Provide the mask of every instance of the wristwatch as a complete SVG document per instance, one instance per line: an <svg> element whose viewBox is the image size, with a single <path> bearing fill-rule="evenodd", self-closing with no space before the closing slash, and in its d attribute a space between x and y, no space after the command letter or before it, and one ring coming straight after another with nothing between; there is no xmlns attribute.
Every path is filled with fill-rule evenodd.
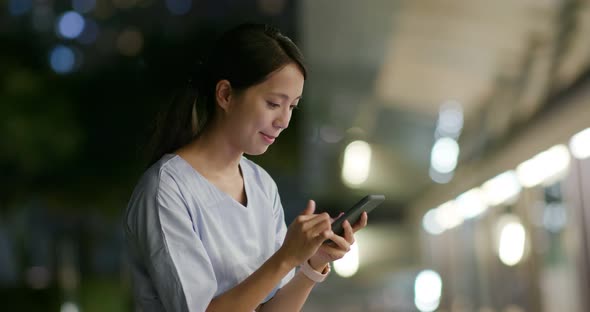
<svg viewBox="0 0 590 312"><path fill-rule="evenodd" d="M314 269L309 265L309 261L305 261L300 267L300 271L308 278L317 283L323 282L331 271L330 264L328 263L324 269L323 272L319 272Z"/></svg>

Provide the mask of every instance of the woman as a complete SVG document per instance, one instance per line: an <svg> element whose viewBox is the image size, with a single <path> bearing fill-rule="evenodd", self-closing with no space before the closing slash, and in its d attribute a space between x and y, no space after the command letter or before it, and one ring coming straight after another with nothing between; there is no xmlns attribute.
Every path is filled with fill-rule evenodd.
<svg viewBox="0 0 590 312"><path fill-rule="evenodd" d="M223 35L213 49L211 55L197 75L190 80L187 95L176 100L184 105L174 106L163 124L153 163L141 178L132 195L125 216L125 232L131 257L135 298L138 305L145 311L300 311L316 281L321 282L329 272L329 262L343 257L354 241L353 233L367 225L366 213L354 228L346 222L343 238L331 232L331 219L327 213L314 214L315 202L309 201L306 208L287 229L276 184L264 170L242 155L262 155L288 126L293 111L301 97L306 73L301 54L292 41L275 29L267 26L249 24L240 26Z"/></svg>

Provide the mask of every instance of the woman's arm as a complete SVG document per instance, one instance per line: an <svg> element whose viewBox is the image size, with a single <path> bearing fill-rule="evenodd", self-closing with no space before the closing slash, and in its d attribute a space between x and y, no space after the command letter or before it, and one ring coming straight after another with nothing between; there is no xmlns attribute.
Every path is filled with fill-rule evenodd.
<svg viewBox="0 0 590 312"><path fill-rule="evenodd" d="M277 292L273 298L259 308L259 312L282 311L300 311L302 308L315 284L315 282L305 276L302 272L298 272L288 283ZM321 269L315 269L319 272L323 271L325 267Z"/></svg>
<svg viewBox="0 0 590 312"><path fill-rule="evenodd" d="M288 311L300 311L302 308L315 284L316 283L299 271L292 280L277 292L273 298L259 308L259 312ZM342 258L350 249L350 245L354 244L354 233L366 226L368 218L367 214L363 213L358 223L353 228L346 220L343 224L344 230L344 238L333 234L330 239L336 244L323 244L313 256L309 259L309 263L312 268L318 272L324 272L329 262Z"/></svg>
<svg viewBox="0 0 590 312"><path fill-rule="evenodd" d="M272 256L257 270L239 284L221 295L213 299L206 310L207 312L226 311L246 311L251 312L256 308L281 280L285 276L296 266L294 263L289 263L287 255L284 255L280 250Z"/></svg>
<svg viewBox="0 0 590 312"><path fill-rule="evenodd" d="M306 209L289 227L283 244L279 250L265 262L262 266L243 281L231 289L211 301L206 311L210 312L225 311L254 311L259 305L281 280L285 276L294 268L313 256L326 239L333 239L334 234L331 230L331 221L328 214L313 214L316 204L310 200ZM313 286L313 282L309 283L298 277L294 286L288 288L296 288L303 287L298 292L308 293Z"/></svg>

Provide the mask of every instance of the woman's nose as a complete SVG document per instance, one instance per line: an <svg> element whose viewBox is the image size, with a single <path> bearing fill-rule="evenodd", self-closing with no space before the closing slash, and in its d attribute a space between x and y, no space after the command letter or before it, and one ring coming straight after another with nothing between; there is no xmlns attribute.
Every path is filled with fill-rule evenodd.
<svg viewBox="0 0 590 312"><path fill-rule="evenodd" d="M289 111L285 112L282 112L279 117L275 119L274 126L278 128L285 129L288 127L291 116L291 112Z"/></svg>

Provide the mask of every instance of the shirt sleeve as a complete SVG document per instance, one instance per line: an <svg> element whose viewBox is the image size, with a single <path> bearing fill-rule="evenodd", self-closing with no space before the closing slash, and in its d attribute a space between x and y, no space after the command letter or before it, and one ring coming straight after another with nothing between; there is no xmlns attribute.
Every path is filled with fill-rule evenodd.
<svg viewBox="0 0 590 312"><path fill-rule="evenodd" d="M191 217L190 211L174 178L165 171L161 171L155 190L155 194L147 193L140 197L138 205L144 205L137 215L136 231L139 235L136 242L152 283L166 311L205 311L212 299L217 289L217 283L211 262L199 236Z"/></svg>

